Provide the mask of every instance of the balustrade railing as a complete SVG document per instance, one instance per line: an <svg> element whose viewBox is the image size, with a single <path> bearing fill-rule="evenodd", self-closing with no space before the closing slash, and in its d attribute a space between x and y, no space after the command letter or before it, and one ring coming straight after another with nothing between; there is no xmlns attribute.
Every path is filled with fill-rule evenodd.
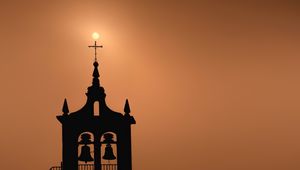
<svg viewBox="0 0 300 170"><path fill-rule="evenodd" d="M78 170L94 170L94 164L79 164L78 166ZM101 169L104 170L117 170L117 164L101 164ZM61 166L53 166L55 167L51 167L50 170L63 170Z"/></svg>
<svg viewBox="0 0 300 170"><path fill-rule="evenodd" d="M102 170L117 170L117 164L101 164Z"/></svg>

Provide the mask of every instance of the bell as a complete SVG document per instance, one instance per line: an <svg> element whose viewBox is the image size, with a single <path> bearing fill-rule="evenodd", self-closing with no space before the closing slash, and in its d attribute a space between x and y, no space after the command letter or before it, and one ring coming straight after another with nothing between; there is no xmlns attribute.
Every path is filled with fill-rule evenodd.
<svg viewBox="0 0 300 170"><path fill-rule="evenodd" d="M93 161L93 159L90 152L90 147L86 145L85 145L81 147L81 153L78 159L78 160L83 161L86 163L90 161Z"/></svg>
<svg viewBox="0 0 300 170"><path fill-rule="evenodd" d="M116 158L114 155L113 150L110 144L107 144L105 150L104 156L102 158L106 160L115 160Z"/></svg>

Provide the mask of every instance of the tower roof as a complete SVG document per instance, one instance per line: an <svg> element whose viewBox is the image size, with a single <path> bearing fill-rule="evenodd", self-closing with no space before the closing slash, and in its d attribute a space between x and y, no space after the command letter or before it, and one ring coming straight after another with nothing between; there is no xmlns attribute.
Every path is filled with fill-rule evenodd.
<svg viewBox="0 0 300 170"><path fill-rule="evenodd" d="M99 78L100 76L98 68L99 66L96 55L97 54L95 51L95 60L93 64L94 68L92 76L93 76L92 84L88 89L86 94L87 98L86 104L80 109L77 111L70 113L69 114L69 110L66 99L63 108L63 115L57 117L60 122L63 123L64 121L73 120L71 119L80 120L91 120L92 118L99 119L104 119L108 122L125 122L123 123L128 122L125 124L134 124L135 122L134 118L133 117L129 115L130 111L128 100L126 100L126 103L124 109L125 114L122 114L114 111L109 108L106 103L105 98L106 96L104 88L101 86ZM95 102L99 102L99 110L97 111L93 110L96 108L94 106ZM96 41L94 46L89 46L90 47L94 47L96 51L97 47L103 47L101 46L97 46ZM99 115L94 115L95 111L99 113ZM77 123L79 123L78 120ZM84 119L87 118L89 119Z"/></svg>

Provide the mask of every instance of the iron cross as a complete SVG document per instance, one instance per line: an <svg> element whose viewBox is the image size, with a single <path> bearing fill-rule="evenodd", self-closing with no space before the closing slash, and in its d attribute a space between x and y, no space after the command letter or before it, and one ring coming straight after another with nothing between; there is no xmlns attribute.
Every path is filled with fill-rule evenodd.
<svg viewBox="0 0 300 170"><path fill-rule="evenodd" d="M97 41L95 41L94 45L90 46L88 46L89 48L93 47L95 51L95 61L97 61L97 48L103 48L103 46L102 45L98 46L97 45Z"/></svg>

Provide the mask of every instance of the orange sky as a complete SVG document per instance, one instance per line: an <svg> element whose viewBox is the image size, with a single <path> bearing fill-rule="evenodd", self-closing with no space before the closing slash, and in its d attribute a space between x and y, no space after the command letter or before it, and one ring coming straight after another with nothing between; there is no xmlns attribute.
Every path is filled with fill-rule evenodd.
<svg viewBox="0 0 300 170"><path fill-rule="evenodd" d="M215 1L211 2L155 1L144 2L140 1L75 1L0 1L0 54L1 58L0 67L0 98L1 122L0 155L1 169L18 170L43 170L59 164L61 160L61 127L55 116L60 114L64 98L68 99L70 111L76 111L86 102L85 89L91 85L93 53L87 46L93 43L90 34L95 31L101 33L101 43L105 46L100 52L100 65L101 83L106 91L108 104L112 109L122 112L126 97L131 105L132 114L138 122L133 127L133 170L180 170L184 169L205 170L300 170L300 89L300 21L300 3L296 1Z"/></svg>

